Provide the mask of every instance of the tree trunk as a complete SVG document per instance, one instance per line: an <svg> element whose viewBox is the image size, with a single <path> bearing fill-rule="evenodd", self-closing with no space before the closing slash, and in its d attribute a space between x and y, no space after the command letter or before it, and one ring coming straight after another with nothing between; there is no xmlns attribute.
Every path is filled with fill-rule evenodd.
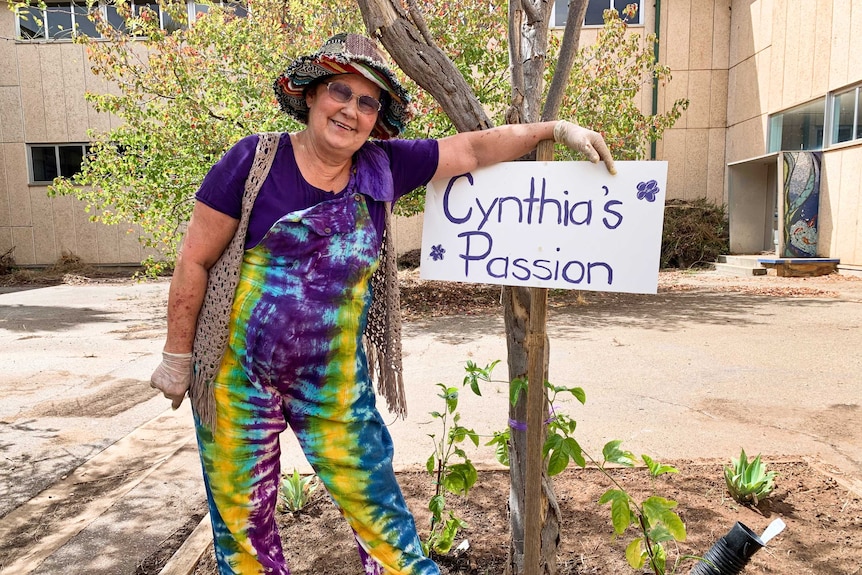
<svg viewBox="0 0 862 575"><path fill-rule="evenodd" d="M483 108L456 67L434 42L413 0L407 0L407 12L399 0L357 0L367 30L372 37L378 38L401 69L437 100L458 131L471 131L493 127ZM542 97L550 12L554 3L546 0L509 0L509 45L512 70L512 102L507 114L508 123L526 123L556 117L577 47L577 39L586 9L587 0L569 0L570 16L564 36L564 44L544 112L540 115L540 102ZM524 574L526 433L516 427L511 428L510 459L510 514L511 540L507 575ZM526 339L530 315L530 289L518 287L505 287L503 294L504 316L507 340L510 380L526 377L528 368ZM530 575L556 575L556 556L559 540L560 513L550 479L543 468L542 487L541 571ZM515 422L526 422L526 396L522 393L516 405L510 407L510 419ZM545 380L548 372L548 342L546 337L544 364Z"/></svg>
<svg viewBox="0 0 862 575"><path fill-rule="evenodd" d="M568 17L559 59L541 118L539 112L543 83L551 2L532 4L532 0L512 0L509 4L509 47L512 66L512 104L506 119L511 123L556 119L570 74L573 60L578 48L580 28L586 12L587 0L570 0ZM526 432L511 425L510 458L510 494L509 498L511 539L506 575L519 575L524 573L526 466ZM528 365L526 340L530 321L531 289L519 287L506 287L503 295L505 327L506 327L510 380L527 377ZM545 468L542 473L542 499L540 575L554 575L557 571L556 556L560 538L560 513L552 483ZM510 407L510 421L525 422L527 410L526 394L521 393L515 405ZM537 385L543 385L548 376L549 340L545 338L544 378ZM547 419L547 403L543 410Z"/></svg>

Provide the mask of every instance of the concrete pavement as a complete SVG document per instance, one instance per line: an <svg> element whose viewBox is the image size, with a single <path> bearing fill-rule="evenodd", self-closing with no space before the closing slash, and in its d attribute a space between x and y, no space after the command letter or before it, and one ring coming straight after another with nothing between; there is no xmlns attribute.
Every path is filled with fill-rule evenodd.
<svg viewBox="0 0 862 575"><path fill-rule="evenodd" d="M138 284L95 284L41 288L0 295L0 394L0 446L5 460L0 476L0 573L133 573L139 564L154 560L174 532L183 532L206 511L187 401L176 413L147 384L162 345L167 281ZM692 286L652 296L585 296L589 305L549 311L551 382L586 389L587 405L562 400L555 405L577 418L579 442L595 453L609 439L622 439L628 449L664 460L709 458L729 461L743 447L753 455L814 458L851 482L862 480L862 359L862 282L834 282L838 297L785 297L779 292L704 290L702 274ZM404 325L404 346L409 418L391 425L398 469L422 467L431 452L430 433L440 433L427 412L441 409L435 382L459 386L467 359L482 365L507 356L501 318L491 317L436 318ZM480 399L465 391L461 397L462 423L487 436L506 425L506 382L486 384ZM282 470L308 469L290 434L285 434ZM470 453L479 465L496 466L490 447ZM760 285L814 285L811 281L766 277ZM735 280L715 278L720 288ZM494 375L505 380L505 364Z"/></svg>

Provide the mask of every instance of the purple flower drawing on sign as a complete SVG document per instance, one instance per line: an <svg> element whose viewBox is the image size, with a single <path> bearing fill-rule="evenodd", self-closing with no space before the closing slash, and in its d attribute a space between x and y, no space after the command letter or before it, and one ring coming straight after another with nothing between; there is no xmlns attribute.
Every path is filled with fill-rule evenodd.
<svg viewBox="0 0 862 575"><path fill-rule="evenodd" d="M442 247L443 246L439 244L432 246L430 256L434 261L438 261L444 259L445 252L446 250Z"/></svg>
<svg viewBox="0 0 862 575"><path fill-rule="evenodd" d="M649 202L653 202L656 200L656 196L660 191L657 183L654 179L647 182L640 182L637 186L638 191L637 198L641 200L645 199Z"/></svg>

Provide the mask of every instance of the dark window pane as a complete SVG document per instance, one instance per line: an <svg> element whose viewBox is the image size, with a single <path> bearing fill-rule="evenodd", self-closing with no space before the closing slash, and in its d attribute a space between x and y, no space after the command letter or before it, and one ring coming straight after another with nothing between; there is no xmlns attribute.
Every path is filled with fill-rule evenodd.
<svg viewBox="0 0 862 575"><path fill-rule="evenodd" d="M116 6L112 5L106 5L107 18L108 22L113 28L122 31L126 30L125 19L117 11Z"/></svg>
<svg viewBox="0 0 862 575"><path fill-rule="evenodd" d="M42 10L38 7L34 6L29 6L19 10L20 38L27 39L44 38L44 26Z"/></svg>
<svg viewBox="0 0 862 575"><path fill-rule="evenodd" d="M49 182L58 176L58 171L56 159L55 146L31 146L31 157L33 172L33 182Z"/></svg>
<svg viewBox="0 0 862 575"><path fill-rule="evenodd" d="M855 139L862 139L862 87L857 88L857 107L856 122Z"/></svg>
<svg viewBox="0 0 862 575"><path fill-rule="evenodd" d="M856 97L857 91L856 89L835 96L834 101L833 124L833 133L832 142L837 143L851 141L854 137L854 118L856 107Z"/></svg>
<svg viewBox="0 0 862 575"><path fill-rule="evenodd" d="M53 5L48 5L46 9L47 15L48 38L72 38L72 17L70 4L55 4Z"/></svg>
<svg viewBox="0 0 862 575"><path fill-rule="evenodd" d="M233 11L236 16L243 18L247 17L248 11L245 5L241 2L229 1L224 4L228 9ZM555 3L557 6L564 3L563 7L565 11L565 1L560 1ZM563 25L565 22L565 15L563 18ZM555 11L560 9L557 7L555 7ZM554 25L560 25L559 23Z"/></svg>
<svg viewBox="0 0 862 575"><path fill-rule="evenodd" d="M604 25L603 15L604 11L610 8L611 5L610 0L589 0L584 23L586 25Z"/></svg>
<svg viewBox="0 0 862 575"><path fill-rule="evenodd" d="M84 157L83 155L84 147L78 144L73 146L59 146L60 170L60 174L64 177L70 177L79 172L80 172Z"/></svg>
<svg viewBox="0 0 862 575"><path fill-rule="evenodd" d="M99 37L95 24L88 18L88 10L86 5L75 5L74 10L76 31L76 35L91 37ZM93 11L98 10L94 6Z"/></svg>
<svg viewBox="0 0 862 575"><path fill-rule="evenodd" d="M779 149L783 151L814 150L822 149L824 132L825 116L825 99L821 98L813 102L799 106L783 112L775 122L780 122L780 128L781 136Z"/></svg>
<svg viewBox="0 0 862 575"><path fill-rule="evenodd" d="M173 19L167 11L163 11L162 14L162 28L169 33L182 29L183 26L180 23Z"/></svg>
<svg viewBox="0 0 862 575"><path fill-rule="evenodd" d="M196 3L193 4L194 16L196 19L199 14L206 13L209 11L209 5Z"/></svg>
<svg viewBox="0 0 862 575"><path fill-rule="evenodd" d="M568 10L568 0L556 0L554 7L553 20L553 25L555 26L562 27L566 25Z"/></svg>

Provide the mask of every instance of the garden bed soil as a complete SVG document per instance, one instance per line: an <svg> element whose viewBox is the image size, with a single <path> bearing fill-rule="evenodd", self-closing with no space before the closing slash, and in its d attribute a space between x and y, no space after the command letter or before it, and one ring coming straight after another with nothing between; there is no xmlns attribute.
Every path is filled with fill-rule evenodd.
<svg viewBox="0 0 862 575"><path fill-rule="evenodd" d="M634 496L642 499L654 493L678 502L677 510L686 525L688 540L669 550L671 560L679 554L703 554L739 520L759 535L775 518L781 518L788 527L753 558L743 572L747 575L854 575L862 573L862 499L836 475L803 461L766 461L767 469L779 472L775 493L756 508L741 506L728 496L722 473L722 462L674 462L681 473L663 476L652 482L645 469L615 469L612 475ZM558 574L640 574L625 563L625 547L636 535L631 529L619 538L614 537L608 506L597 505L598 498L611 484L597 469L568 469L553 479L562 516L561 543L558 554ZM469 526L456 541L469 540L469 550L436 559L444 575L501 575L504 571L508 546L508 472L504 470L481 470L478 482L466 498L450 496L447 503ZM307 507L301 513L277 515L285 551L293 575L359 575L362 571L348 526L322 489L316 491ZM434 490L430 476L423 472L404 472L397 476L422 535L426 534L431 516L425 507ZM213 552L208 548L193 574L216 575ZM694 565L690 560L681 565L677 573L688 573Z"/></svg>

